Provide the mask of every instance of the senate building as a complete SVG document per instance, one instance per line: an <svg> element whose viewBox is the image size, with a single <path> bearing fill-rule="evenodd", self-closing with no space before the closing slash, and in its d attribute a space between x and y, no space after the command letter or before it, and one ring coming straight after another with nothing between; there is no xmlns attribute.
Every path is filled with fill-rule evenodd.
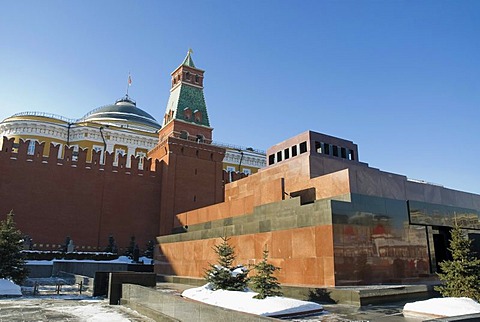
<svg viewBox="0 0 480 322"><path fill-rule="evenodd" d="M58 157L63 158L65 147L73 147L73 158L77 157L79 149L87 149L87 161L91 160L93 152L99 151L103 160L104 151L114 153L116 163L119 156L127 156L127 166L130 167L130 157L139 157L141 168L148 151L154 148L158 141L158 132L168 121L173 116L165 114L164 119L159 122L149 114L137 106L136 102L128 94L112 103L93 109L79 119L69 119L65 117L44 112L20 112L7 118L0 123L0 137L15 138L14 147L18 146L20 140L29 141L28 153L33 153L35 142L45 143L44 155L49 155L50 143L58 147ZM191 90L183 88L181 94L173 89L176 85L180 84L179 75L172 75L172 91L168 104L172 105L175 99L180 106L174 118L208 127L209 121L203 91L203 76L199 76L203 71L196 69L189 51L181 66L195 69L196 73L185 72L185 80L192 78L193 82L188 86ZM213 143L225 148L226 152L223 162L223 168L229 172L240 172L248 175L255 172L266 165L265 151L234 144L215 142ZM188 106L192 100L196 105Z"/></svg>

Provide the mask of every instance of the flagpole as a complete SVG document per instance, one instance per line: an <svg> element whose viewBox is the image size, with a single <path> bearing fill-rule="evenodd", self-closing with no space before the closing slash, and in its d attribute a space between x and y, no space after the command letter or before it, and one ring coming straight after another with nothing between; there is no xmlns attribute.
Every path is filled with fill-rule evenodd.
<svg viewBox="0 0 480 322"><path fill-rule="evenodd" d="M128 74L127 85L126 92L126 96L128 99L129 87L130 87L132 82L131 77L130 71Z"/></svg>

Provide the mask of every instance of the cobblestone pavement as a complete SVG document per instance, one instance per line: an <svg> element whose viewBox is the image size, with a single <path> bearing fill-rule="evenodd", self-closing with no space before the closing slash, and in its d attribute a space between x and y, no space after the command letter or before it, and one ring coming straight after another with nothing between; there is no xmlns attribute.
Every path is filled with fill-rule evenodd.
<svg viewBox="0 0 480 322"><path fill-rule="evenodd" d="M78 322L101 322L105 321L112 322L124 322L128 321L137 322L152 322L153 320L141 315L135 311L129 309L122 306L112 306L108 304L108 300L98 300L87 297L63 296L63 300L61 297L48 298L34 297L24 297L16 299L4 299L0 300L0 322L22 322L26 321L45 322L55 321ZM422 319L409 318L403 317L401 310L403 305L399 304L372 306L362 308L346 305L328 305L324 305L325 311L323 314L307 317L290 319L290 321L299 322L379 322L387 321L390 322L418 322Z"/></svg>
<svg viewBox="0 0 480 322"><path fill-rule="evenodd" d="M23 322L27 321L44 322L56 321L75 322L94 322L98 321L119 322L131 321L136 322L149 322L154 321L134 311L121 306L110 306L107 300L99 300L76 297L64 297L64 299L59 297L51 298L26 298L22 297L17 299L4 299L0 300L0 322Z"/></svg>
<svg viewBox="0 0 480 322"><path fill-rule="evenodd" d="M91 292L86 287L80 294L80 289L73 279L63 278L31 278L26 280L22 287L22 292L25 296L13 298L0 298L0 322L48 322L52 321L81 322L126 322L130 321L137 322L151 322L152 320L134 311L122 306L112 306L108 304L108 299L98 298L93 298Z"/></svg>

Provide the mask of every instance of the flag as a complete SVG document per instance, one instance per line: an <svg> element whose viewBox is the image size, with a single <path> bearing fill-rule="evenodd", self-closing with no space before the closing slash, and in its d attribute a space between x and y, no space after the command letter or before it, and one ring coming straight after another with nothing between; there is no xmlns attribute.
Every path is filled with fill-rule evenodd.
<svg viewBox="0 0 480 322"><path fill-rule="evenodd" d="M129 73L128 80L128 86L131 86L132 82L132 79L130 74Z"/></svg>

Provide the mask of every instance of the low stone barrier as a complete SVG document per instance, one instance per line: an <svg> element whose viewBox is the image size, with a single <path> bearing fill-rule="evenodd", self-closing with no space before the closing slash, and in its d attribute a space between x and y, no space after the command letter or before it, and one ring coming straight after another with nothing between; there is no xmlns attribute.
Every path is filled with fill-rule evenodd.
<svg viewBox="0 0 480 322"><path fill-rule="evenodd" d="M134 264L128 263L110 263L90 261L91 262L79 262L56 260L53 264L53 276L57 275L61 271L67 272L79 275L94 277L96 271L122 271L145 272L153 272L153 265Z"/></svg>
<svg viewBox="0 0 480 322"><path fill-rule="evenodd" d="M346 304L357 306L363 306L384 303L413 300L420 300L438 296L438 293L434 291L434 284L400 285L382 285L360 286L319 287L311 286L298 286L281 284L281 286L284 296L300 300L309 301L323 304L328 303ZM157 275L157 282L165 282L185 284L196 286L200 286L206 284L204 279L188 277L163 275Z"/></svg>
<svg viewBox="0 0 480 322"><path fill-rule="evenodd" d="M50 277L52 276L53 268L53 264L50 262L46 264L39 261L39 263L37 264L33 262L34 263L28 263L24 266L29 270L29 274L28 277L31 278L43 278Z"/></svg>
<svg viewBox="0 0 480 322"><path fill-rule="evenodd" d="M276 319L235 311L191 300L183 298L177 295L161 292L155 289L129 284L123 284L121 304L133 309L146 316L158 321L231 321L242 322L279 321Z"/></svg>
<svg viewBox="0 0 480 322"><path fill-rule="evenodd" d="M469 315L464 315L452 317L439 318L435 319L428 320L424 320L424 322L461 322L459 321L466 322L476 322L480 321L480 314L467 314Z"/></svg>
<svg viewBox="0 0 480 322"><path fill-rule="evenodd" d="M58 276L61 272L65 272L83 276L94 277L96 271L120 271L143 272L153 272L153 265L149 264L123 263L112 263L97 261L82 261L78 262L66 260L56 260L52 262L42 261L30 261L25 265L29 270L29 278L41 278L54 276Z"/></svg>

